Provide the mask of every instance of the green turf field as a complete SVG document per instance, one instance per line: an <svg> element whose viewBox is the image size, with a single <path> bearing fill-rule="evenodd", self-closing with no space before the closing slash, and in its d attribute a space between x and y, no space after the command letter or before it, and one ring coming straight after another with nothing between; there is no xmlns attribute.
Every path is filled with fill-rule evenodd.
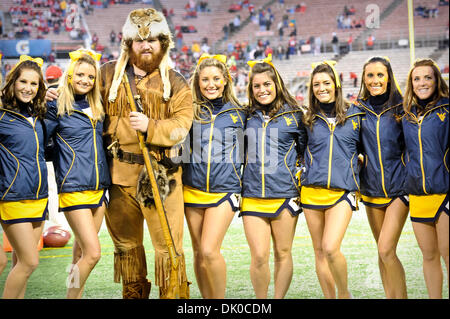
<svg viewBox="0 0 450 319"><path fill-rule="evenodd" d="M347 259L349 278L349 286L354 298L371 299L385 298L379 274L376 247L364 211L359 211L354 214L344 239L342 250ZM40 253L40 264L29 280L25 298L34 299L56 299L65 298L67 274L66 270L71 261L71 251L73 239L63 248L44 248ZM231 225L223 243L222 251L227 263L228 274L226 298L255 298L249 275L250 255L242 224L242 219L236 216ZM300 215L293 246L294 272L292 283L286 297L290 299L318 299L323 298L314 269L314 255L304 216ZM102 257L87 281L84 298L121 299L121 284L113 283L113 244L104 226L100 233L102 248ZM412 230L411 223L408 218L398 246L398 255L405 269L409 299L428 299L422 271L422 257ZM187 227L185 227L184 246L186 258L188 279L192 282L191 289L191 298L201 298L194 276L190 238ZM147 232L144 245L147 253L149 279L153 282L153 252L148 233ZM0 277L0 292L3 289L10 265L9 264ZM448 298L447 278L445 274L444 281L444 298ZM158 289L153 286L150 298L158 298ZM273 279L269 288L269 297L273 295ZM273 277L273 254L271 260L272 279ZM9 252L7 258L12 259Z"/></svg>

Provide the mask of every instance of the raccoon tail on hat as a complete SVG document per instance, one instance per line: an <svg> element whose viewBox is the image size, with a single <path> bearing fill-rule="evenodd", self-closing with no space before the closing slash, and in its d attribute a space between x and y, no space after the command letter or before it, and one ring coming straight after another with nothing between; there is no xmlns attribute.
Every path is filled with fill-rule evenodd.
<svg viewBox="0 0 450 319"><path fill-rule="evenodd" d="M129 49L125 44L123 41L121 45L122 47L121 53L115 66L115 70L113 79L109 93L108 99L110 102L114 102L117 96L117 92L123 76L129 57Z"/></svg>
<svg viewBox="0 0 450 319"><path fill-rule="evenodd" d="M159 66L161 76L163 84L163 99L168 102L170 95L171 87L169 79L169 61L168 54L165 54L163 57Z"/></svg>

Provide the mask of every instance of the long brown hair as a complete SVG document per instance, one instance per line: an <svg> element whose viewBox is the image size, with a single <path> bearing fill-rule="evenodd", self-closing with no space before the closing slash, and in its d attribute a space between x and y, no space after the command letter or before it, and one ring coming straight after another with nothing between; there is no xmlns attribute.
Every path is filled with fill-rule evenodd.
<svg viewBox="0 0 450 319"><path fill-rule="evenodd" d="M425 109L432 107L442 98L449 97L449 88L447 84L443 78L439 69L436 64L432 59L428 58L424 58L422 59L417 59L414 63L408 74L405 94L403 102L403 107L407 117L409 113L410 115L412 105L418 105L418 99L416 95L413 90L412 80L412 73L416 67L423 66L427 66L432 67L436 82L436 87L434 92L432 96L432 101L428 103Z"/></svg>
<svg viewBox="0 0 450 319"><path fill-rule="evenodd" d="M19 105L17 99L15 95L15 83L22 73L23 70L28 69L33 70L37 72L39 76L39 84L37 94L31 102L30 115L43 119L45 115L47 110L45 100L46 88L41 67L37 63L30 60L28 60L20 63L8 73L5 80L5 84L1 91L1 95L2 107L6 109L18 112L20 111Z"/></svg>
<svg viewBox="0 0 450 319"><path fill-rule="evenodd" d="M201 61L196 67L191 77L190 82L193 103L194 113L194 119L199 120L201 119L202 107L209 107L206 98L201 94L199 82L199 77L200 73L204 68L212 66L218 68L221 72L226 82L223 93L223 103L230 103L237 107L241 105L235 94L233 82L228 69L226 65L218 60L212 58L208 58Z"/></svg>
<svg viewBox="0 0 450 319"><path fill-rule="evenodd" d="M315 96L313 90L313 79L316 74L321 73L325 73L329 75L334 82L335 90L335 101L336 123L337 125L345 123L346 117L345 119L346 113L350 104L343 96L342 87L338 87L337 84L336 78L332 69L328 64L322 63L314 68L310 76L308 91L308 98L309 104L306 108L306 111L303 120L304 124L312 130L313 125L315 121L316 115L320 112L320 108L319 101Z"/></svg>
<svg viewBox="0 0 450 319"><path fill-rule="evenodd" d="M248 106L249 115L261 107L254 96L252 88L253 79L255 74L267 73L272 80L275 84L276 90L276 96L272 104L272 108L269 112L268 116L271 117L274 115L286 104L293 109L299 108L296 99L290 94L277 70L268 63L262 62L264 63L257 63L252 67L247 88Z"/></svg>
<svg viewBox="0 0 450 319"><path fill-rule="evenodd" d="M361 79L361 84L358 96L360 99L365 100L370 97L370 93L365 84L364 77L365 79L366 66L370 64L379 62L385 66L387 70L389 79L388 80L387 90L389 93L389 97L387 101L383 106L383 110L387 107L393 106L396 104L401 103L401 93L398 88L395 79L391 64L387 58L378 56L375 56L366 61L363 67L363 71Z"/></svg>

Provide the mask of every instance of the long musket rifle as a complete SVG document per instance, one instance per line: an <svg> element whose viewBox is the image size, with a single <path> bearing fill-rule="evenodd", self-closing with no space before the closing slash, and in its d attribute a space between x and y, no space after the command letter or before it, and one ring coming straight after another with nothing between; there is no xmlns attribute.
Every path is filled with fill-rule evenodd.
<svg viewBox="0 0 450 319"><path fill-rule="evenodd" d="M158 185L156 181L154 169L152 164L154 160L150 155L143 135L139 130L136 130L139 141L139 145L144 158L144 162L151 184L156 209L158 214L164 237L168 250L171 264L171 268L168 291L167 294L167 299L180 299L180 289L178 272L179 264L178 259L179 255L176 250L175 246L168 222L166 213L162 201ZM133 96L127 74L124 74L124 79L127 96L130 104L131 110L134 112L138 112L136 105L136 100L139 101L139 96Z"/></svg>

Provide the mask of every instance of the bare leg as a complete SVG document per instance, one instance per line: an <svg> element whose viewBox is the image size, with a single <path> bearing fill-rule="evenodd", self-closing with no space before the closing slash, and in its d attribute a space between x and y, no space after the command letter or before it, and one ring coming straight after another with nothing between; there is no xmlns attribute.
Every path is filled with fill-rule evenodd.
<svg viewBox="0 0 450 319"><path fill-rule="evenodd" d="M276 219L271 220L272 236L274 244L275 274L275 292L274 299L282 299L286 294L292 281L293 269L293 263L291 250L297 222L298 216L293 217L287 209L284 209Z"/></svg>
<svg viewBox="0 0 450 319"><path fill-rule="evenodd" d="M435 226L433 223L417 222L412 221L412 224L416 239L423 256L423 267L424 277L430 299L442 299L442 288L443 276L438 245L438 240Z"/></svg>
<svg viewBox="0 0 450 319"><path fill-rule="evenodd" d="M81 249L81 256L73 267L69 276L70 279L68 283L67 298L81 298L85 283L90 273L101 257L101 252L100 243L98 237L98 229L94 217L97 213L97 219L102 220L104 213L104 205L103 207L95 210L94 215L90 209L84 209L66 212L65 213L66 218L72 229L75 235L77 244Z"/></svg>
<svg viewBox="0 0 450 319"><path fill-rule="evenodd" d="M325 224L325 214L323 210L304 209L305 216L309 232L311 236L315 257L315 267L319 282L320 285L325 298L330 299L336 299L335 284L334 279L329 267L327 259L322 247L322 241Z"/></svg>
<svg viewBox="0 0 450 319"><path fill-rule="evenodd" d="M400 199L396 199L390 206L381 208L365 207L371 228L378 246L379 264L381 276L385 292L387 298L407 298L407 294L405 273L402 265L396 253L396 250L403 227L407 217L408 209Z"/></svg>
<svg viewBox="0 0 450 319"><path fill-rule="evenodd" d="M440 254L444 261L447 271L447 280L449 279L449 216L442 211L436 223L436 228L438 241L438 245ZM447 290L449 286L449 282L447 282Z"/></svg>
<svg viewBox="0 0 450 319"><path fill-rule="evenodd" d="M253 287L257 298L260 299L267 299L268 288L270 281L270 270L269 265L270 247L271 231L270 224L267 218L255 216L243 216L244 229L251 253L251 258L250 275Z"/></svg>
<svg viewBox="0 0 450 319"><path fill-rule="evenodd" d="M325 212L325 225L322 243L322 249L325 253L332 274L336 284L338 296L339 299L350 298L350 294L348 290L348 276L346 259L340 250L341 244L352 215L352 209L346 201L342 201L326 211Z"/></svg>
<svg viewBox="0 0 450 319"><path fill-rule="evenodd" d="M17 257L17 263L12 268L6 280L3 295L3 299L18 298L24 298L28 279L39 264L39 255L37 247L43 227L44 222L37 222L33 223L27 222L26 223L8 224L1 224Z"/></svg>

